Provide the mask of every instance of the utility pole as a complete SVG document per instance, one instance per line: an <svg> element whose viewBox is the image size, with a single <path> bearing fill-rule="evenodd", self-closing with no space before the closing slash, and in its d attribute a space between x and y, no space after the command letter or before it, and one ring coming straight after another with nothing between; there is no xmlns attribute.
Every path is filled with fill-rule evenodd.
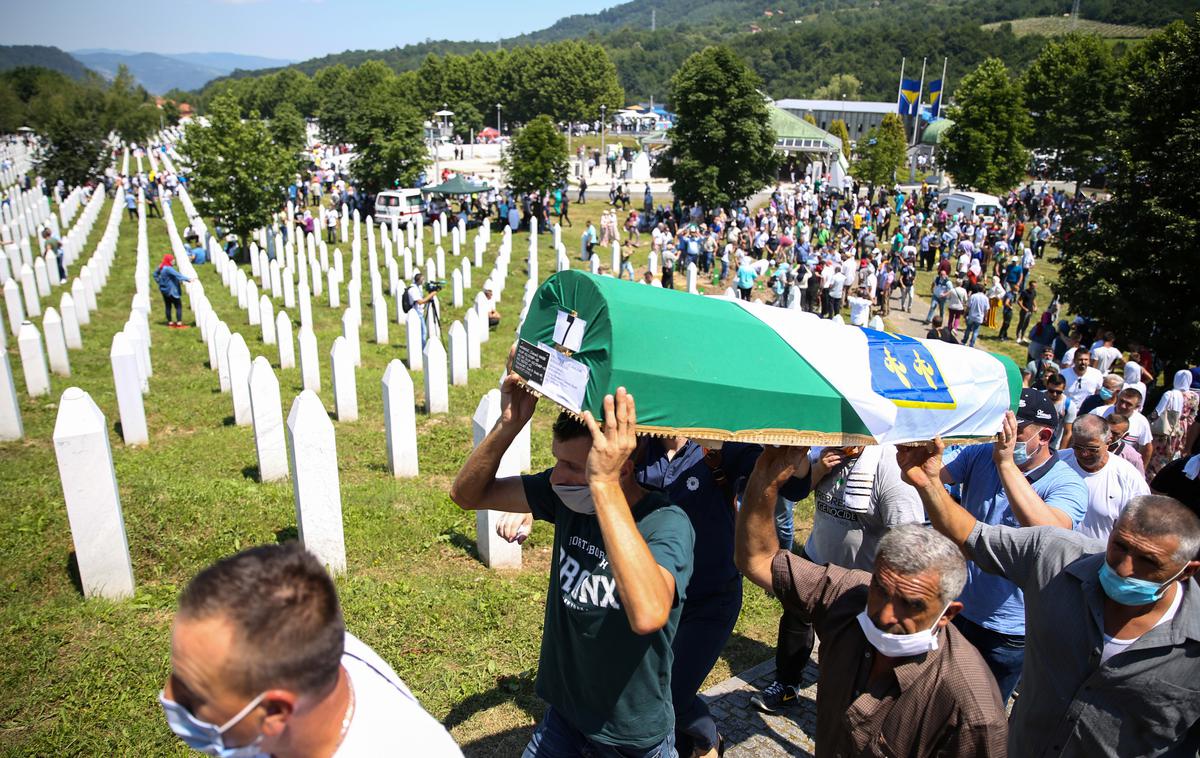
<svg viewBox="0 0 1200 758"><path fill-rule="evenodd" d="M652 33L656 31L656 9L652 9L651 28ZM1078 4L1078 0L1076 0L1076 7Z"/></svg>

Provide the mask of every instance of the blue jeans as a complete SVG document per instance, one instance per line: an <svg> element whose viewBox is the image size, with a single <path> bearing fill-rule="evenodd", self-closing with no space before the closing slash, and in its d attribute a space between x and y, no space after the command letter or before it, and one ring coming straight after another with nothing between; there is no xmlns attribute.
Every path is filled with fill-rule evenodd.
<svg viewBox="0 0 1200 758"><path fill-rule="evenodd" d="M1007 635L988 629L969 620L959 614L952 621L968 641L976 647L996 679L1000 692L1002 702L1006 704L1019 681L1024 658L1025 640L1024 635Z"/></svg>
<svg viewBox="0 0 1200 758"><path fill-rule="evenodd" d="M676 742L685 756L698 749L704 753L718 745L718 729L706 704L697 694L706 677L712 669L731 634L740 612L742 601L742 577L738 575L726 585L701 597L688 597L684 603L678 628L672 646L675 655L671 675L671 689L676 721Z"/></svg>
<svg viewBox="0 0 1200 758"><path fill-rule="evenodd" d="M982 324L979 322L971 320L967 320L966 324L966 328L964 332L963 343L969 346L974 346L980 329Z"/></svg>
<svg viewBox="0 0 1200 758"><path fill-rule="evenodd" d="M781 550L791 550L794 542L794 503L778 495L775 510L776 534Z"/></svg>
<svg viewBox="0 0 1200 758"><path fill-rule="evenodd" d="M674 731L670 732L659 745L649 748L616 747L591 740L566 721L552 706L548 706L542 721L536 728L521 758L677 758Z"/></svg>
<svg viewBox="0 0 1200 758"><path fill-rule="evenodd" d="M944 317L945 307L945 298L932 297L929 311L923 322L927 324L931 321L935 313L940 316Z"/></svg>

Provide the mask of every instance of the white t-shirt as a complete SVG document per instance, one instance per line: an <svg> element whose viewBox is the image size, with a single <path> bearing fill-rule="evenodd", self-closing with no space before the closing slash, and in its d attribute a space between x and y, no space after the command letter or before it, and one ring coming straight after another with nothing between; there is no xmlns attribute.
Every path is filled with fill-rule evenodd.
<svg viewBox="0 0 1200 758"><path fill-rule="evenodd" d="M845 277L841 272L837 272L831 277L828 294L832 298L840 298L842 297L845 281Z"/></svg>
<svg viewBox="0 0 1200 758"><path fill-rule="evenodd" d="M349 676L354 694L354 710L349 728L333 758L355 758L359 756L400 755L447 757L461 758L462 752L442 725L425 711L393 669L365 644L347 632L342 664Z"/></svg>
<svg viewBox="0 0 1200 758"><path fill-rule="evenodd" d="M1120 513L1132 497L1151 493L1145 480L1131 463L1117 455L1109 454L1107 463L1097 472L1088 472L1080 466L1073 450L1069 449L1059 453L1060 459L1067 463L1083 480L1088 489L1089 497L1088 508L1082 521L1075 527L1075 531L1097 540L1107 540Z"/></svg>
<svg viewBox="0 0 1200 758"><path fill-rule="evenodd" d="M1115 361L1122 356L1121 351L1113 347L1102 346L1098 348L1093 348L1091 351L1093 366L1102 373L1108 373Z"/></svg>
<svg viewBox="0 0 1200 758"><path fill-rule="evenodd" d="M1129 426L1124 439L1134 442L1139 448L1143 448L1152 441L1153 437L1150 424L1143 414L1135 411L1129 418ZM1108 419L1115 410L1115 404L1094 409L1090 412Z"/></svg>
<svg viewBox="0 0 1200 758"><path fill-rule="evenodd" d="M869 320L871 301L867 299L858 297L850 297L848 300L850 311L850 324L856 326L867 326Z"/></svg>
<svg viewBox="0 0 1200 758"><path fill-rule="evenodd" d="M1102 384L1103 380L1103 374L1095 368L1089 366L1085 371L1082 377L1078 375L1073 367L1065 368L1062 373L1067 382L1065 394L1078 404L1082 404L1083 400L1089 396L1096 393Z"/></svg>
<svg viewBox="0 0 1200 758"><path fill-rule="evenodd" d="M1101 657L1101 664L1105 663L1109 658L1125 650L1136 642L1140 637L1129 639L1120 639L1104 634L1104 644ZM1174 618L1182 604L1183 595L1187 585L1181 582L1179 588L1168 609L1152 628L1156 628L1168 623Z"/></svg>

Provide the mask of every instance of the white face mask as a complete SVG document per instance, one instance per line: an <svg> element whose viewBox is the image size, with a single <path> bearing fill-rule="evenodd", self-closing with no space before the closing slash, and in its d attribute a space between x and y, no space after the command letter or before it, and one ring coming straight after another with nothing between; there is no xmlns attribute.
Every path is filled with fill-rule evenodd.
<svg viewBox="0 0 1200 758"><path fill-rule="evenodd" d="M594 502L589 485L558 485L552 484L552 489L566 507L575 512L585 515L594 515L596 510Z"/></svg>
<svg viewBox="0 0 1200 758"><path fill-rule="evenodd" d="M930 628L910 634L896 634L886 633L879 629L870 618L865 608L856 618L870 644L881 654L890 658L900 658L920 655L939 649L935 629L948 608L948 602Z"/></svg>

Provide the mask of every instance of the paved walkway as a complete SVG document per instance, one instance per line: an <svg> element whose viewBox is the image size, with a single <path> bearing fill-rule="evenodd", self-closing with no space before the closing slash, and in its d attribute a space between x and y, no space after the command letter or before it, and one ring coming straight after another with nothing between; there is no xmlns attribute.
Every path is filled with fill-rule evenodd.
<svg viewBox="0 0 1200 758"><path fill-rule="evenodd" d="M796 756L811 758L815 750L816 687L817 667L811 660L806 669L798 703L773 714L760 713L749 702L749 696L773 682L775 670L774 660L769 660L714 686L702 693L726 741L725 758L769 758Z"/></svg>

